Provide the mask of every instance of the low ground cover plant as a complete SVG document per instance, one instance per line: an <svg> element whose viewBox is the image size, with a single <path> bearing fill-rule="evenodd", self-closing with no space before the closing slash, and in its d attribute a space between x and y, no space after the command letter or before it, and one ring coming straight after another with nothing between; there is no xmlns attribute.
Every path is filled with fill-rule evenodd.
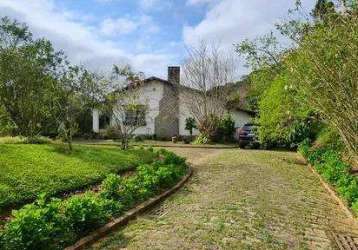
<svg viewBox="0 0 358 250"><path fill-rule="evenodd" d="M5 137L0 137L0 144L49 144L54 142L50 139L51 138L40 136L38 136L30 138L18 136L13 137L11 136L3 136Z"/></svg>
<svg viewBox="0 0 358 250"><path fill-rule="evenodd" d="M124 179L114 174L108 175L106 179L102 182L101 191L97 194L92 192L88 192L83 195L75 195L66 200L53 199L48 200L45 196L41 196L35 203L24 206L23 208L13 213L14 218L8 223L0 233L0 249L62 249L66 246L73 243L82 236L95 229L107 222L113 217L119 215L130 208L178 182L187 171L187 167L185 163L185 159L167 151L162 150L157 153L157 160L151 164L143 164L138 167L135 175Z"/></svg>
<svg viewBox="0 0 358 250"><path fill-rule="evenodd" d="M61 145L51 144L36 145L28 144L0 144L0 211L16 205L22 204L29 201L33 201L39 193L46 192L54 195L83 188L90 185L98 183L102 180L110 173L119 173L132 169L141 164L153 162L156 154L150 151L142 149L132 149L125 152L113 147L97 146L99 147L77 145L70 155Z"/></svg>
<svg viewBox="0 0 358 250"><path fill-rule="evenodd" d="M350 172L350 165L343 161L341 155L338 151L331 147L326 146L317 148L311 148L309 143L307 141L298 148L300 152L317 171L326 180L335 187L337 191L347 202L358 216L358 176L353 176Z"/></svg>

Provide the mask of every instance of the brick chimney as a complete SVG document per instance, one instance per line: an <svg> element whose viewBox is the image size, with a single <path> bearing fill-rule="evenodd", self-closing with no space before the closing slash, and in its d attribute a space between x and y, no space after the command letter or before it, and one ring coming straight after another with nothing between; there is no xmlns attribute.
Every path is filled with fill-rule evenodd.
<svg viewBox="0 0 358 250"><path fill-rule="evenodd" d="M169 66L168 69L168 81L174 84L180 84L180 67L178 66Z"/></svg>

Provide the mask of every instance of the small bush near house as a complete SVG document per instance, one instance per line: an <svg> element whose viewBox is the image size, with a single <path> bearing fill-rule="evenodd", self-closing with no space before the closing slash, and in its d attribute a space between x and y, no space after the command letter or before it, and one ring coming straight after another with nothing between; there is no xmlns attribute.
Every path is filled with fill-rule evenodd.
<svg viewBox="0 0 358 250"><path fill-rule="evenodd" d="M185 130L188 130L190 134L190 137L194 136L193 135L193 130L196 129L197 129L197 127L195 119L192 117L188 117L187 119L186 117L185 124Z"/></svg>
<svg viewBox="0 0 358 250"><path fill-rule="evenodd" d="M208 141L210 141L208 137L203 134L200 134L200 135L196 137L195 142L194 140L193 144L201 145L199 144L206 144L210 142Z"/></svg>
<svg viewBox="0 0 358 250"><path fill-rule="evenodd" d="M136 142L140 142L144 141L145 137L146 136L139 135L137 135L133 137L133 140Z"/></svg>
<svg viewBox="0 0 358 250"><path fill-rule="evenodd" d="M218 125L218 127L214 136L213 141L218 142L231 142L234 140L235 124L235 123L231 116L227 114L221 120Z"/></svg>
<svg viewBox="0 0 358 250"><path fill-rule="evenodd" d="M38 201L23 208L13 213L14 217L10 222L6 224L3 231L0 231L0 249L62 249L68 245L73 243L82 236L95 229L107 222L111 217L116 216L140 202L158 193L162 190L174 185L187 171L185 160L168 151L162 150L158 152L159 158L155 163L139 165L136 175L123 179L111 174L103 181L101 190L99 194L88 192L83 195L77 195L63 201L56 199L48 201L42 196Z"/></svg>
<svg viewBox="0 0 358 250"><path fill-rule="evenodd" d="M111 126L107 128L106 129L104 133L104 138L109 139L120 139L121 137L121 136L118 131L118 129L117 129L112 126Z"/></svg>

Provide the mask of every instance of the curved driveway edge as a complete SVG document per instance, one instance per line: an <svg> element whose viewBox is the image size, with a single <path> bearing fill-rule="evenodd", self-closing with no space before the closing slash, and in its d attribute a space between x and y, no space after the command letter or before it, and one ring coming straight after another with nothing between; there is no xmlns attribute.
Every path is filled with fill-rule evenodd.
<svg viewBox="0 0 358 250"><path fill-rule="evenodd" d="M106 235L122 226L126 225L130 220L134 219L141 213L156 205L169 196L181 188L193 174L193 171L191 167L189 167L188 172L182 179L181 181L177 183L174 187L140 204L134 208L128 211L122 216L110 222L93 232L77 241L74 245L65 248L65 250L76 250L83 249Z"/></svg>

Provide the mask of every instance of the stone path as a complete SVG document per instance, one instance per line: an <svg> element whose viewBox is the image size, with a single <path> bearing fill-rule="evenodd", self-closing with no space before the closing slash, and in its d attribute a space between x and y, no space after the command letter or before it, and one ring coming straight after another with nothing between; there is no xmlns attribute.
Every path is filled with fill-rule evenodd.
<svg viewBox="0 0 358 250"><path fill-rule="evenodd" d="M154 209L131 223L126 227L95 244L92 249L339 249L336 241L340 242L342 246L346 245L344 249L354 249L358 243L358 226L356 222L348 217L321 185L317 177L310 172L306 166L297 163L298 154L287 152L257 151L233 149L216 149L170 148L175 152L186 157L194 166L195 172L192 178L184 188Z"/></svg>

